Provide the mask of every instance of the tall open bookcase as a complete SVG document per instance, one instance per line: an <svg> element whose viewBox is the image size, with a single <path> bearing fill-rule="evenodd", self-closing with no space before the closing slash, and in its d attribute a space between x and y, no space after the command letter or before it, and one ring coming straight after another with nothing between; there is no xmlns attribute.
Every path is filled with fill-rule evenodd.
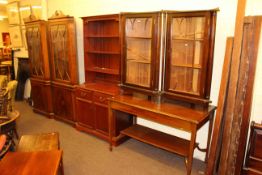
<svg viewBox="0 0 262 175"><path fill-rule="evenodd" d="M108 140L108 134L109 130L108 125L108 112L107 99L119 93L119 89L118 85L120 81L120 49L119 14L115 14L111 15L106 15L86 17L82 17L83 21L84 41L85 83L76 87L76 128L83 131L93 134L106 140ZM129 118L125 118L120 127L129 123Z"/></svg>

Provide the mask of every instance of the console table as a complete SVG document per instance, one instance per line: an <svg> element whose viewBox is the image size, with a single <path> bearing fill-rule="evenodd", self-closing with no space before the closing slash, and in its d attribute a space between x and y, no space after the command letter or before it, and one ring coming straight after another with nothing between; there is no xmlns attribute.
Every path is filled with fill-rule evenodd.
<svg viewBox="0 0 262 175"><path fill-rule="evenodd" d="M119 140L123 140L124 137L127 136L163 149L180 155L186 158L185 159L187 174L191 174L192 165L194 149L197 147L201 151L205 151L207 158L209 147L210 139L213 123L213 118L216 107L211 105L205 108L201 108L184 106L178 104L168 103L154 103L154 102L139 98L125 95L121 95L110 98L108 103L109 117L109 134L110 150L112 150L113 143L118 143ZM121 111L133 115L134 119L138 116L145 119L175 128L189 132L191 136L190 140L183 139L178 137L148 128L137 124L135 119L133 125L121 131L120 135L116 135L116 126L115 122L116 118L115 111ZM196 143L196 136L197 130L203 126L208 121L210 122L209 126L209 130L206 149L200 149Z"/></svg>

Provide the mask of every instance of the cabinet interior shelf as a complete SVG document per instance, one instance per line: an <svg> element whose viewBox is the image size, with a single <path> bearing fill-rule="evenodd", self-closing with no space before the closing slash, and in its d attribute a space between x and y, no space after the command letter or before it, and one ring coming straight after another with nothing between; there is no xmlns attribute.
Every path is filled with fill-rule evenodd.
<svg viewBox="0 0 262 175"><path fill-rule="evenodd" d="M201 41L205 40L202 38L196 39L198 38L191 38L193 39L189 38L178 38L172 37L172 40L183 41Z"/></svg>
<svg viewBox="0 0 262 175"><path fill-rule="evenodd" d="M179 67L191 68L198 69L202 69L201 65L193 64L172 64L172 66Z"/></svg>
<svg viewBox="0 0 262 175"><path fill-rule="evenodd" d="M146 64L151 64L151 62L146 60L139 60L127 59L127 62L132 62Z"/></svg>
<svg viewBox="0 0 262 175"><path fill-rule="evenodd" d="M136 36L126 36L126 38L131 39L152 39L152 37L148 37Z"/></svg>
<svg viewBox="0 0 262 175"><path fill-rule="evenodd" d="M113 69L98 67L91 67L93 68L90 67L85 69L87 70L86 71L96 72L110 74L115 75L119 75L119 70L117 69Z"/></svg>
<svg viewBox="0 0 262 175"><path fill-rule="evenodd" d="M100 51L91 50L87 51L87 53L98 54L120 54L120 52L118 51Z"/></svg>
<svg viewBox="0 0 262 175"><path fill-rule="evenodd" d="M142 142L147 143L162 149L167 150L171 152L176 153L183 156L188 156L188 152L190 144L191 143L187 140L174 136L158 131L139 125L136 124L126 129L121 131L121 133L130 137L138 140Z"/></svg>
<svg viewBox="0 0 262 175"><path fill-rule="evenodd" d="M119 38L119 36L117 35L111 35L105 34L107 35L92 35L88 34L90 35L85 36L85 38Z"/></svg>

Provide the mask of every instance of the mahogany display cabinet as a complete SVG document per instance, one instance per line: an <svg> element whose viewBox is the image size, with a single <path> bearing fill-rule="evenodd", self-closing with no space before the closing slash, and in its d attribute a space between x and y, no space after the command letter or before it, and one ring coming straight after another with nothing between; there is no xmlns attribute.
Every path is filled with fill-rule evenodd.
<svg viewBox="0 0 262 175"><path fill-rule="evenodd" d="M52 17L48 19L48 28L49 46L52 77L51 76L52 84L52 97L54 112L54 117L63 121L71 123L75 123L75 115L74 88L77 83L78 85L78 76L76 54L76 38L74 17L64 15L60 12L56 12Z"/></svg>
<svg viewBox="0 0 262 175"><path fill-rule="evenodd" d="M43 20L36 20L32 18L28 18L31 19L27 22L25 22L27 43L29 55L31 76L30 78L31 84L31 95L33 102L33 111L45 115L51 118L53 117L53 111L51 91L51 81L50 66L48 53L47 32L47 22Z"/></svg>
<svg viewBox="0 0 262 175"><path fill-rule="evenodd" d="M111 15L104 15L98 16L82 17L83 21L84 41L85 83L76 87L75 95L76 109L76 129L87 132L109 141L108 118L108 98L119 94L120 90L118 85L120 81L120 46L119 23L119 14L113 14ZM130 117L121 117L123 114L118 113L117 127L120 128L130 125L132 122Z"/></svg>
<svg viewBox="0 0 262 175"><path fill-rule="evenodd" d="M216 10L200 11L182 12L166 11L147 13L121 13L122 45L122 70L121 87L128 90L142 92L150 95L154 97L165 97L161 99L177 99L192 103L203 104L209 104L209 98L212 73L214 40L215 32Z"/></svg>

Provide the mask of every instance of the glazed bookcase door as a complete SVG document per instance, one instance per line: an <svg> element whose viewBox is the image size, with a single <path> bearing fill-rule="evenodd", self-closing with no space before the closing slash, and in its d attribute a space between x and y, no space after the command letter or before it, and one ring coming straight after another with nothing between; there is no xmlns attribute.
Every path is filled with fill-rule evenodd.
<svg viewBox="0 0 262 175"><path fill-rule="evenodd" d="M53 75L55 79L69 82L71 81L69 65L68 48L68 39L67 41L68 35L67 37L68 33L67 25L62 23L58 24L52 24L50 27L50 39L51 45L53 52L53 67L54 75Z"/></svg>
<svg viewBox="0 0 262 175"><path fill-rule="evenodd" d="M210 12L198 12L196 13L193 12L189 13L168 14L167 31L167 59L166 64L165 91L198 98L208 98L209 93L207 87L210 82L208 79L208 75L213 73L209 71L209 67L208 63L212 63L212 55L210 51L210 45L212 45L212 41L210 36L212 35L212 27L210 23L212 23L211 16L212 16Z"/></svg>
<svg viewBox="0 0 262 175"><path fill-rule="evenodd" d="M123 22L122 26L123 36L123 69L123 84L132 87L137 87L142 89L153 90L157 90L156 73L155 65L156 65L158 57L156 50L157 37L158 23L158 13L154 14L128 14L122 16Z"/></svg>
<svg viewBox="0 0 262 175"><path fill-rule="evenodd" d="M78 83L77 72L76 50L75 31L75 26L74 17L64 16L59 17L53 17L48 19L49 44L50 50L50 60L52 64L52 80L59 83L70 84L70 85Z"/></svg>
<svg viewBox="0 0 262 175"><path fill-rule="evenodd" d="M41 36L41 32L40 25L32 25L26 27L26 33L28 49L31 63L30 65L31 67L31 76L34 77L39 78L43 78L44 76L44 65L42 51Z"/></svg>

